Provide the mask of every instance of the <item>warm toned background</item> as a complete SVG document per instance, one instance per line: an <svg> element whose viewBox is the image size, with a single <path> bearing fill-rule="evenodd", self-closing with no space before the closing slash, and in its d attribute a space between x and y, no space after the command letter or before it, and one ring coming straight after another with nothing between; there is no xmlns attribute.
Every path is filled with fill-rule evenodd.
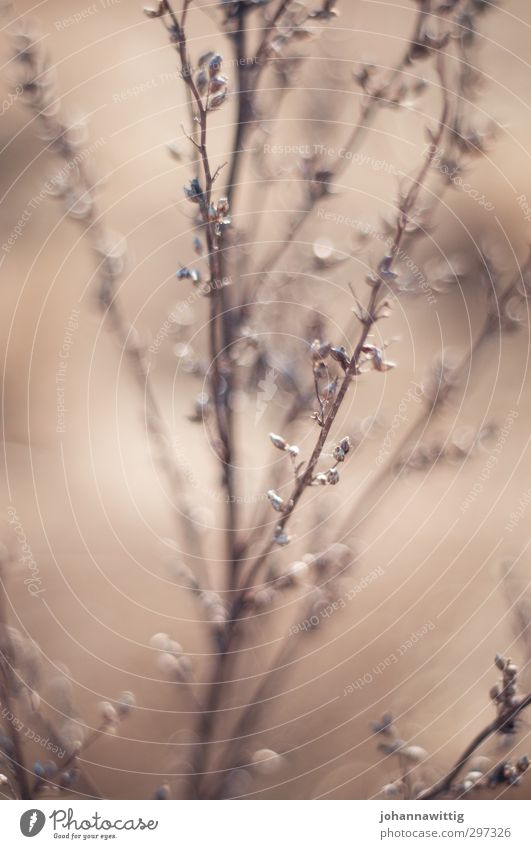
<svg viewBox="0 0 531 849"><path fill-rule="evenodd" d="M1 268L0 339L5 450L1 479L2 541L17 554L17 543L7 519L8 507L15 508L41 574L45 593L36 601L24 590L24 568L12 564L6 585L12 622L28 632L41 647L51 678L54 663L66 664L75 683L76 703L89 724L96 722L96 702L133 689L140 707L116 739L101 741L87 753L90 771L107 796L148 798L162 778L176 773L194 706L183 692L163 682L147 644L153 632L168 631L196 656L198 681L205 680L209 648L188 595L173 584L163 561L163 539L173 535L167 492L148 448L138 392L95 304L92 256L78 224L62 218L61 204L50 199L39 205ZM500 560L513 554L520 558L514 571L519 593L527 590L531 565L527 548L529 513L511 533L504 528L529 485L529 420L528 333L526 329L501 341L497 336L475 364L463 402L434 427L433 436L444 433L444 421L471 427L490 420L502 425L512 408L520 413L481 495L466 513L459 508L481 473L490 449L464 466L449 466L397 482L373 521L363 527L358 578L380 566L385 572L318 636L300 644L300 663L291 669L264 714L256 744L287 753L282 771L249 789L269 796L299 798L323 794L359 798L374 794L393 775L377 755L367 724L387 708L399 715L402 733L435 754L430 768L436 776L492 713L487 693L496 676L491 659L500 650L526 663L500 579ZM189 164L171 161L165 147L187 117L175 60L159 24L147 20L132 0L99 2L80 24L64 24L70 14L90 7L84 0L17 2L18 14L37 18L56 73L65 111L89 117L93 170L102 181L100 196L110 228L127 235L130 264L120 292L124 309L147 345L189 287L174 280L175 268L190 258L190 217L181 196ZM460 193L446 194L434 242L447 255L459 254L473 267L479 243L496 245L501 265L509 271L523 255L530 232L515 198L531 192L529 161L531 10L524 0L509 0L484 20L478 60L489 80L479 106L503 128L491 153L474 166L472 179L496 207L489 214ZM354 61L364 57L390 67L411 27L414 4L399 0L343 3L339 23L307 50L310 57L281 113L280 137L298 145L342 138L359 105L350 77ZM337 429L348 429L347 413L361 419L377 410L389 419L409 386L442 347L464 348L481 320L482 298L474 278L438 297L434 309L421 300L402 300L385 332L400 337L391 354L401 368L361 381ZM194 465L199 520L210 528L221 520L217 472L202 426L187 421L201 383L178 368L171 338L150 361L162 407L173 424L178 452ZM57 164L45 150L33 114L17 101L3 112L0 128L1 243ZM408 172L425 145L423 108L384 113L362 150ZM354 163L344 175L345 191L328 201L330 209L374 222L389 210L397 189L394 175ZM361 264L343 265L335 282L315 278L292 284L292 334L302 336L309 302L343 327L350 304L347 281L361 279ZM267 469L272 460L267 439L288 400L280 391L255 427L255 399L242 400L238 421L244 467ZM65 327L73 308L82 309L66 373L66 433L56 434L56 376ZM319 494L331 514L355 495L359 480L371 472L375 449L370 440L351 461L343 488ZM344 688L394 652L411 632L430 622L436 627L397 663L353 695L343 696ZM350 230L316 221L301 233L301 250L325 234L341 250L350 250ZM190 27L193 53L213 46L224 51L210 16L195 14ZM283 211L290 203L290 189L282 186L268 202L276 211L260 238L282 238ZM233 116L230 105L213 120L214 158L223 162ZM10 91L8 26L1 33L1 98ZM244 496L252 502L268 487L250 471L239 478ZM287 618L264 634L257 625L249 637L252 646L280 639ZM211 579L219 585L219 535L211 530L205 538L212 556ZM203 351L203 304L194 303L188 335L199 332L197 347ZM274 309L264 305L259 329L273 337ZM303 451L314 438L305 420L295 430ZM262 192L248 187L247 208L260 209ZM255 673L263 651L247 657L247 675ZM526 750L524 724L517 752ZM368 259L381 255L377 244Z"/></svg>

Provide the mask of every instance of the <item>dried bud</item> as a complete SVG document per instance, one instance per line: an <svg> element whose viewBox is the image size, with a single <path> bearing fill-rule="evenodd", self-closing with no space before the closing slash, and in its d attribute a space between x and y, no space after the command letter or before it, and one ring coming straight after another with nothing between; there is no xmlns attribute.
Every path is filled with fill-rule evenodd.
<svg viewBox="0 0 531 849"><path fill-rule="evenodd" d="M318 361L326 359L330 353L331 347L330 343L324 343L317 339L312 342L310 349L312 357L314 360Z"/></svg>
<svg viewBox="0 0 531 849"><path fill-rule="evenodd" d="M208 64L214 55L215 55L213 51L208 51L198 57L198 65L199 67L203 67Z"/></svg>
<svg viewBox="0 0 531 849"><path fill-rule="evenodd" d="M169 785L163 784L158 787L155 791L153 799L157 800L166 800L170 798L170 789Z"/></svg>
<svg viewBox="0 0 531 849"><path fill-rule="evenodd" d="M404 748L403 747L402 752L403 756L413 763L418 763L427 758L427 754L426 750L421 747L417 746L408 746Z"/></svg>
<svg viewBox="0 0 531 849"><path fill-rule="evenodd" d="M217 212L218 216L224 216L228 214L229 210L229 203L227 197L220 197L217 202Z"/></svg>
<svg viewBox="0 0 531 849"><path fill-rule="evenodd" d="M516 764L516 768L518 772L522 773L526 772L529 767L529 759L527 755L522 755L524 756L520 757Z"/></svg>
<svg viewBox="0 0 531 849"><path fill-rule="evenodd" d="M209 76L212 78L216 77L221 69L223 58L220 54L214 54L210 59L208 63L208 68Z"/></svg>
<svg viewBox="0 0 531 849"><path fill-rule="evenodd" d="M118 714L115 708L109 701L104 701L99 704L99 709L100 717L104 724L109 724L111 725L116 723L118 719Z"/></svg>
<svg viewBox="0 0 531 849"><path fill-rule="evenodd" d="M334 458L339 462L343 462L347 453L349 452L350 448L350 441L348 436L343 438L340 442L335 448L333 454Z"/></svg>
<svg viewBox="0 0 531 849"><path fill-rule="evenodd" d="M203 193L199 182L197 178L193 178L190 183L190 186L185 186L184 189L185 195L187 199L194 203L200 203L203 197Z"/></svg>
<svg viewBox="0 0 531 849"><path fill-rule="evenodd" d="M281 525L277 525L275 529L274 537L274 541L277 545L282 546L288 545L291 540L291 537L285 533Z"/></svg>
<svg viewBox="0 0 531 849"><path fill-rule="evenodd" d="M124 691L120 696L118 700L117 711L119 717L124 718L129 715L131 711L136 705L136 700L133 693L130 691Z"/></svg>
<svg viewBox="0 0 531 849"><path fill-rule="evenodd" d="M219 75L214 77L210 80L209 87L209 91L211 94L215 94L225 90L227 88L228 80L226 76Z"/></svg>
<svg viewBox="0 0 531 849"><path fill-rule="evenodd" d="M332 485L336 485L339 481L339 473L336 467L335 467L328 470L326 474L326 480L327 484Z"/></svg>
<svg viewBox="0 0 531 849"><path fill-rule="evenodd" d="M164 0L160 0L156 6L152 7L150 6L143 9L145 15L149 18L156 18L160 17L164 14L165 10L165 5Z"/></svg>
<svg viewBox="0 0 531 849"><path fill-rule="evenodd" d="M273 433L270 433L269 435L272 442L275 447L281 450L287 450L288 445L284 439L280 436Z"/></svg>
<svg viewBox="0 0 531 849"><path fill-rule="evenodd" d="M221 107L226 101L229 93L225 90L208 100L208 110L213 111Z"/></svg>
<svg viewBox="0 0 531 849"><path fill-rule="evenodd" d="M506 663L505 658L504 660L503 656L498 653L495 656L495 664L497 668L503 671L505 669Z"/></svg>
<svg viewBox="0 0 531 849"><path fill-rule="evenodd" d="M272 505L273 509L279 512L282 512L284 504L284 500L273 490L269 490L267 493L267 496Z"/></svg>
<svg viewBox="0 0 531 849"><path fill-rule="evenodd" d="M350 359L345 349L342 345L337 347L331 347L330 352L331 356L335 361L339 362L343 369L346 371L348 370L350 363Z"/></svg>
<svg viewBox="0 0 531 849"><path fill-rule="evenodd" d="M278 753L270 749L260 749L255 752L252 757L252 763L255 770L264 775L270 775L277 771L281 767L283 759Z"/></svg>
<svg viewBox="0 0 531 849"><path fill-rule="evenodd" d="M205 94L208 88L209 84L209 78L205 70L201 69L198 73L195 80L196 86L198 90L201 95Z"/></svg>

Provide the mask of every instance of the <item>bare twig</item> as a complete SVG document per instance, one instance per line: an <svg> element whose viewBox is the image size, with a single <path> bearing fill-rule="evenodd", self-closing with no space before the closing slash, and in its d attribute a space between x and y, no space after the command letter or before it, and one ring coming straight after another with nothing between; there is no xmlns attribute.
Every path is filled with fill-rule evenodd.
<svg viewBox="0 0 531 849"><path fill-rule="evenodd" d="M443 795L451 790L452 784L464 766L480 745L493 735L499 732L503 732L506 727L510 727L522 711L531 705L531 694L527 694L516 705L500 715L477 734L458 759L450 771L440 780L424 790L415 798L419 800L431 800Z"/></svg>

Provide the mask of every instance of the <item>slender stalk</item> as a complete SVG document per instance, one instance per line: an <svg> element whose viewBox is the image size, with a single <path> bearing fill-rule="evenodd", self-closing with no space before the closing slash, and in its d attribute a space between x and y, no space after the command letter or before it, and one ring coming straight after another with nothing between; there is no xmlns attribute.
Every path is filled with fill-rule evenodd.
<svg viewBox="0 0 531 849"><path fill-rule="evenodd" d="M184 0L180 21L169 0L164 0L163 7L171 19L170 32L179 53L182 78L191 93L196 110L196 117L199 127L199 142L193 137L189 138L198 151L203 173L204 186L199 197L199 209L204 228L210 272L210 328L209 332L212 394L219 441L219 456L222 466L222 484L226 491L226 520L227 556L233 576L237 568L236 543L237 522L234 483L233 433L232 418L229 401L229 393L225 385L230 381L230 364L227 359L226 344L223 354L219 339L218 327L223 340L224 317L227 313L225 302L221 245L210 215L213 186L220 169L212 172L207 146L208 95L204 103L194 79L188 53L187 41L184 26L191 0ZM223 370L219 362L223 361Z"/></svg>
<svg viewBox="0 0 531 849"><path fill-rule="evenodd" d="M512 724L519 714L531 705L531 693L520 700L516 706L508 710L499 716L477 734L463 752L449 772L437 782L424 790L417 796L417 800L431 800L443 795L451 790L452 784L462 769L480 745L497 732L503 732L506 727Z"/></svg>
<svg viewBox="0 0 531 849"><path fill-rule="evenodd" d="M276 545L275 537L284 531L307 487L311 485L316 467L331 429L353 379L358 373L361 355L369 333L377 318L376 312L380 291L384 284L385 275L391 272L400 249L410 217L446 129L449 110L449 99L446 86L444 54L438 52L436 65L440 82L443 103L437 129L433 135L423 163L399 207L394 238L388 254L380 263L377 276L371 291L360 335L339 389L321 429L309 460L297 480L273 535L251 565L232 606L230 619L227 623L225 643L219 654L200 724L196 751L194 785L196 793L200 796L202 775L206 767L208 747L215 723L215 716L220 704L226 681L229 662L233 656L232 645L246 605L247 592L258 578L261 568Z"/></svg>

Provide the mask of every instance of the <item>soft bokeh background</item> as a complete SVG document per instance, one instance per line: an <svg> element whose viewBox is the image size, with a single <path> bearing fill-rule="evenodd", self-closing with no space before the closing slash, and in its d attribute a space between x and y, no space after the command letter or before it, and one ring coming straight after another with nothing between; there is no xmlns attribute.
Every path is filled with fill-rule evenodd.
<svg viewBox="0 0 531 849"><path fill-rule="evenodd" d="M208 673L210 648L194 601L170 579L167 540L175 538L172 499L149 444L139 390L97 304L93 257L80 225L64 216L61 202L48 198L34 205L16 245L0 256L3 456L1 483L2 541L14 556L5 581L10 620L39 643L51 683L59 663L70 669L77 707L90 726L97 722L97 702L133 689L139 706L115 739L101 739L83 758L105 796L149 799L156 785L177 773L197 708L185 690L164 682L147 641L156 631L170 632L195 659L199 698ZM455 426L503 425L512 409L519 412L479 496L467 511L460 508L492 453L492 443L465 464L447 465L395 481L378 510L354 535L360 559L350 585L379 567L383 572L320 632L300 641L297 663L289 666L249 748L271 747L286 754L281 771L254 782L245 792L283 798L372 796L395 773L376 753L368 722L389 708L398 716L402 734L433 753L430 772L437 776L493 713L487 693L496 676L491 660L498 650L526 663L524 641L518 640L499 565L505 557L517 557L510 591L525 598L529 582L528 513L511 532L505 526L529 487L529 334L526 326L519 334L494 339L474 362L464 396L428 432L433 441ZM56 74L65 113L89 118L91 164L108 226L128 238L128 269L120 285L121 305L145 346L149 346L172 311L193 293L188 284L175 280L175 268L191 259L192 220L181 191L191 169L181 127L188 115L174 55L158 22L146 20L135 1L17 2L17 15L36 19ZM528 44L531 31L531 10L524 0L510 0L484 19L477 59L489 82L479 100L479 114L498 121L502 129L493 148L468 175L496 208L489 212L461 192L446 192L428 250L475 267L479 244L492 246L508 275L525 254L530 231L516 197L531 194ZM384 429L361 441L338 488L312 493L295 524L298 556L328 538L338 510L343 524L362 481L374 473L379 442L404 395L441 349L465 350L481 321L484 300L474 273L427 305L425 298L401 300L382 332L397 339L391 351L400 368L361 379L337 424L337 436L378 411ZM340 2L341 18L304 50L309 58L294 74L295 92L282 103L274 138L289 144L340 144L356 116L360 97L350 78L359 58L390 67L400 54L412 24L413 2ZM175 542L202 579L223 588L222 507L217 468L204 426L188 419L203 383L184 369L174 347L188 341L205 358L205 303L193 297L180 309L183 325L148 358L158 397L170 425L211 562L193 561L182 539ZM334 276L326 268L293 278L286 290L272 288L257 314L256 327L281 354L285 341L296 368L309 368L303 346L313 307L340 336L351 307L348 281L362 285L365 259L377 260L382 250L376 243L365 256L343 263ZM2 109L0 243L4 242L59 163L46 149L33 114L18 100ZM262 500L275 457L266 438L285 413L290 393L281 386L257 422L257 391L239 399L237 416L242 470L238 479L247 523ZM361 151L401 172L411 172L426 143L422 127L437 113L430 95L410 108L382 112ZM279 181L266 196L253 153L244 177L244 207L254 212L268 206L253 257L267 254L268 241L282 239L294 197L289 177L295 158L268 155L264 164ZM328 210L377 224L381 214L390 214L398 180L387 168L356 161L344 173L342 191L326 201ZM232 704L239 705L296 613L295 597L287 595L283 615L252 625L241 669L246 682L233 690ZM352 229L313 217L282 268L301 271L316 239L328 237L339 252L352 250ZM229 54L216 30L216 8L190 15L190 45L193 55L212 47ZM43 581L38 599L29 595L8 509L15 510ZM65 433L57 433L57 372L71 311L80 309L69 350L65 384ZM234 116L231 103L214 117L210 136L214 165L226 160ZM415 631L432 622L434 627L381 675L373 671ZM10 25L1 34L3 100L10 93ZM306 456L316 432L306 418L294 424L293 438ZM181 163L168 156L167 142L176 137L184 150ZM371 672L372 682L345 696L345 686ZM525 751L529 726L524 722L515 752Z"/></svg>

